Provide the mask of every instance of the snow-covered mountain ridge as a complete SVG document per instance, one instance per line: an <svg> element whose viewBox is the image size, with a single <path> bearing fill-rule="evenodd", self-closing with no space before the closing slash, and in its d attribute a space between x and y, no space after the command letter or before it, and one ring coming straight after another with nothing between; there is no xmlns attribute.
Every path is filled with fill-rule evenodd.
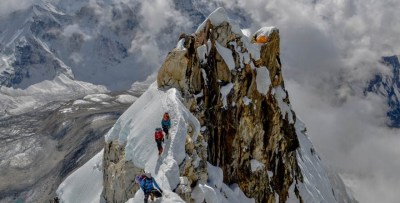
<svg viewBox="0 0 400 203"><path fill-rule="evenodd" d="M76 11L68 11L68 7L63 6L62 2L48 2L34 5L27 9L15 12L0 21L0 28L5 31L0 34L0 45L3 61L0 81L2 86L24 88L30 85L46 80L50 80L62 73L72 78L98 85L103 85L111 89L127 87L140 77L134 66L134 57L128 52L129 46L137 30L133 30L138 23L134 14L137 4L123 5L104 4L104 10L114 8L114 16L111 24L104 24L103 20L106 16L99 14L93 6L87 2L78 7ZM112 84L116 79L120 80L118 84ZM113 85L120 85L120 87L112 86Z"/></svg>
<svg viewBox="0 0 400 203"><path fill-rule="evenodd" d="M161 202L337 202L350 202L354 201L347 193L345 188L333 187L314 148L307 137L305 126L296 116L290 105L288 94L284 86L279 55L279 31L275 27L263 28L249 37L243 35L238 26L229 21L224 10L220 8L214 12L202 23L194 34L180 36L177 47L169 53L160 70L157 80L122 116L108 133L104 150L65 180L57 190L62 202L142 202L143 194L136 184L131 191L129 186L136 175L146 170L151 171L165 192ZM164 153L159 158L153 138L154 128L158 127L161 116L166 111L171 114L173 124L170 140L166 140ZM255 43L255 38L262 34L266 35L268 40L265 44ZM97 187L88 187L88 181Z"/></svg>

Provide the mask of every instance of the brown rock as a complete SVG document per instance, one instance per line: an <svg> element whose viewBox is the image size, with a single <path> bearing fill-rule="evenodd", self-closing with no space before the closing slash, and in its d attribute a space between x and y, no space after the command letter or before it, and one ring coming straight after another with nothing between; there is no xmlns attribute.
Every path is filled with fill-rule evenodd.
<svg viewBox="0 0 400 203"><path fill-rule="evenodd" d="M189 65L184 67L183 62L176 74L183 76L182 72L186 71L185 79L179 78L179 81L186 81L187 85L171 85L179 88L184 94L185 100L189 100L200 91L198 87L203 90L204 96L196 99L196 108L193 107L193 99L188 107L192 112L207 128L201 139L205 139L208 144L205 150L203 145L186 144L186 150L188 154L198 154L200 158L222 168L224 173L224 180L225 184L238 183L247 196L255 198L257 202L275 202L275 193L279 194L280 201L285 201L288 195L288 190L293 181L301 179L294 150L299 146L294 127L289 121L289 117L282 117L281 110L275 97L271 92L264 96L257 91L256 76L256 69L252 69L250 64L244 64L241 55L247 53L247 49L242 41L241 36L233 32L228 22L215 26L208 20L203 30L196 34L194 49L211 41L212 46L205 64L192 63L197 56L196 50L192 53L187 52L185 56L190 60ZM279 58L279 34L277 30L268 35L269 41L260 47L260 60L251 58L250 62L256 67L266 66L269 71L272 88L280 86L284 89ZM222 57L217 51L215 46L216 42L232 50L236 69L231 71ZM159 85L168 81L170 77L165 78L164 73L169 71L170 61L183 61L181 55L170 55L161 68L158 79ZM227 97L227 107L223 108L221 93L221 87L228 83L233 83L233 88ZM265 165L265 169L252 173L250 166L250 159L256 159ZM185 169L181 171L183 175L190 177L193 171L204 181L203 173L198 169L190 170L191 164L187 164ZM207 76L207 80L200 73L193 77L193 70L204 70ZM251 99L251 103L247 105L242 101L245 96ZM271 171L274 175L269 177L267 171ZM289 104L288 97L283 101ZM191 80L191 78L198 78L200 75L201 79ZM236 49L231 42L237 43ZM197 87L192 89L184 89L188 87Z"/></svg>

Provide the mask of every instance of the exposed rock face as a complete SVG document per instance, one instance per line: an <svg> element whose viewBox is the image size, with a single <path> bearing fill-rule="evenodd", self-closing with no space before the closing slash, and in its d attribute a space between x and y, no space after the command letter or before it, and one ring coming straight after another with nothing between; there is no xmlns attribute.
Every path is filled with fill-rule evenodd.
<svg viewBox="0 0 400 203"><path fill-rule="evenodd" d="M195 35L183 37L185 50L178 47L169 54L158 75L158 87L174 87L180 89L187 101L187 106L205 127L204 136L208 144L208 161L224 170L224 183L238 183L247 196L255 198L259 202L275 202L274 192L278 194L283 203L288 195L289 186L296 180L301 180L295 154L295 150L299 145L293 123L295 119L294 112L287 112L283 115L279 102L289 105L289 100L283 82L279 57L279 31L272 28L268 36L269 41L265 44L250 45L259 48L257 53L249 47L249 41L243 35L234 32L234 28L226 21L218 25L213 24L212 20L208 20ZM250 162L254 159L263 164L265 169L252 172ZM256 80L271 81L271 85L260 91L260 83ZM192 95L197 95L203 93L194 100ZM233 58L230 62L227 52ZM268 176L268 171L272 172L273 176ZM266 76L263 71L270 74ZM263 76L269 78L258 78Z"/></svg>
<svg viewBox="0 0 400 203"><path fill-rule="evenodd" d="M103 164L103 183L108 186L104 188L103 193L103 197L105 197L106 202L124 202L132 196L139 188L138 184L133 184L133 188L129 186L134 182L135 174L143 173L144 171L134 166L132 162L125 160L125 154L124 147L120 145L117 141L110 142L112 143L107 143L104 149Z"/></svg>
<svg viewBox="0 0 400 203"><path fill-rule="evenodd" d="M192 139L192 133L190 129L186 141L185 148L187 155L187 160L186 158L180 167L181 181L176 190L176 192L180 195L182 199L189 203L194 202L191 196L192 188L195 187L197 182L206 183L208 178L207 169L207 163L208 157L207 148L207 144L203 135L202 134L198 135L197 139L195 140Z"/></svg>

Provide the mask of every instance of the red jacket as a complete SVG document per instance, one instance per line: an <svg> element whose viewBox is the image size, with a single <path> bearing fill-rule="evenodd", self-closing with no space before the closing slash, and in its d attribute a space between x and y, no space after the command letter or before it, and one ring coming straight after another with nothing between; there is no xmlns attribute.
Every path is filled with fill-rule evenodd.
<svg viewBox="0 0 400 203"><path fill-rule="evenodd" d="M163 138L164 136L162 131L156 131L155 134L155 138L156 142L158 140L163 140Z"/></svg>

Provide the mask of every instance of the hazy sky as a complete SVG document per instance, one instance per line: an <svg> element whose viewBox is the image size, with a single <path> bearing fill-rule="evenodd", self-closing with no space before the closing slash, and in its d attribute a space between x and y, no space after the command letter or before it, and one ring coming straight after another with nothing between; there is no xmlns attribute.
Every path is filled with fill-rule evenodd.
<svg viewBox="0 0 400 203"><path fill-rule="evenodd" d="M254 32L261 26L275 26L280 29L281 39L281 56L284 72L285 85L289 92L292 105L298 116L306 123L309 135L319 153L325 162L340 170L347 183L353 190L357 199L361 202L398 202L400 181L400 131L396 129L389 129L385 126L387 106L384 99L373 95L363 96L362 90L372 75L378 72L391 74L389 69L377 63L381 56L400 54L400 1L396 0L274 0L221 0L217 3L210 3L209 8L224 4L226 8L244 10L252 23L247 26ZM159 67L163 57L170 50L169 43L159 38L177 40L179 32L190 32L194 25L190 19L175 9L170 0L143 1L140 13L144 20L139 24L140 32L132 42L131 51L152 67ZM27 8L34 0L0 0L0 15L4 15L13 10ZM96 6L96 0L84 0ZM129 3L135 0L115 0ZM207 3L207 0L200 0L198 2ZM70 27L71 31L79 27Z"/></svg>

